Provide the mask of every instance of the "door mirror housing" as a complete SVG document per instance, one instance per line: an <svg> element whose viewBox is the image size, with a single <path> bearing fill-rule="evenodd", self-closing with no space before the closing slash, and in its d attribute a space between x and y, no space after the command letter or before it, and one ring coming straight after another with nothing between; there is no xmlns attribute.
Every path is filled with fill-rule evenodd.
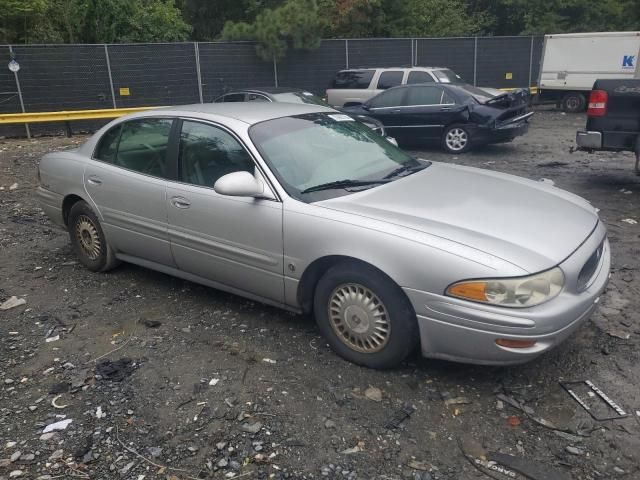
<svg viewBox="0 0 640 480"><path fill-rule="evenodd" d="M250 197L266 199L275 199L273 194L265 183L261 178L257 177L246 171L238 171L224 175L215 182L214 187L214 191L220 195L246 197Z"/></svg>
<svg viewBox="0 0 640 480"><path fill-rule="evenodd" d="M387 136L386 139L387 141L397 147L399 146L397 140L393 137Z"/></svg>

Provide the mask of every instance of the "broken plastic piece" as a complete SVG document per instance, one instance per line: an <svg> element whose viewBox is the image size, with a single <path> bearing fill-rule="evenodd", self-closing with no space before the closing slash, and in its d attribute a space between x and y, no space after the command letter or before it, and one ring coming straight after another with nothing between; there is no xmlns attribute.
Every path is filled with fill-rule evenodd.
<svg viewBox="0 0 640 480"><path fill-rule="evenodd" d="M409 404L405 404L402 408L393 413L385 423L384 427L388 429L395 429L399 428L401 424L413 414L417 410L414 406Z"/></svg>
<svg viewBox="0 0 640 480"><path fill-rule="evenodd" d="M618 419L627 417L628 413L589 380L583 380L585 381L560 382L560 384L574 400L586 410L595 420L600 421ZM572 386L585 385L589 388L589 392L596 395L601 399L613 410L616 412L616 415L604 416L597 415L584 399L577 394Z"/></svg>

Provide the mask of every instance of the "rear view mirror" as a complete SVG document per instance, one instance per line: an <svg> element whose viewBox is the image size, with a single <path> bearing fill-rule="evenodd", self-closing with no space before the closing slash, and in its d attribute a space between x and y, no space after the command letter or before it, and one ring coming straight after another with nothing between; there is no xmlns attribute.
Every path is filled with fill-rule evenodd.
<svg viewBox="0 0 640 480"><path fill-rule="evenodd" d="M395 138L388 136L387 135L386 139L388 142L396 146L397 147L399 146L397 140Z"/></svg>
<svg viewBox="0 0 640 480"><path fill-rule="evenodd" d="M218 179L213 187L216 193L229 196L249 197L273 199L274 197L270 190L261 179L257 178L249 172L243 171L237 171L225 175Z"/></svg>

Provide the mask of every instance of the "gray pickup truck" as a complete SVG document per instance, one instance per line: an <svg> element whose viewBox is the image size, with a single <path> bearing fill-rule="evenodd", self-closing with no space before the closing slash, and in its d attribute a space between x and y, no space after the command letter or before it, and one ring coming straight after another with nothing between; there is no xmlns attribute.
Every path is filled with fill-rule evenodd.
<svg viewBox="0 0 640 480"><path fill-rule="evenodd" d="M635 173L640 176L640 79L612 79L608 80L596 80L590 95L587 113L588 118L585 130L578 131L576 135L576 142L579 150L592 152L597 150L616 151L631 151L636 153Z"/></svg>

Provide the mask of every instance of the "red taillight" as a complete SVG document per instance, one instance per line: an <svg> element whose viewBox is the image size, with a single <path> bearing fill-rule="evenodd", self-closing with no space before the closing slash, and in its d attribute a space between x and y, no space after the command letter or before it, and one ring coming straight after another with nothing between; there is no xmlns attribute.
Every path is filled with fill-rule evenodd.
<svg viewBox="0 0 640 480"><path fill-rule="evenodd" d="M588 116L594 116L596 117L605 115L607 109L608 95L606 91L600 90L592 90L590 94L588 108L587 112Z"/></svg>

